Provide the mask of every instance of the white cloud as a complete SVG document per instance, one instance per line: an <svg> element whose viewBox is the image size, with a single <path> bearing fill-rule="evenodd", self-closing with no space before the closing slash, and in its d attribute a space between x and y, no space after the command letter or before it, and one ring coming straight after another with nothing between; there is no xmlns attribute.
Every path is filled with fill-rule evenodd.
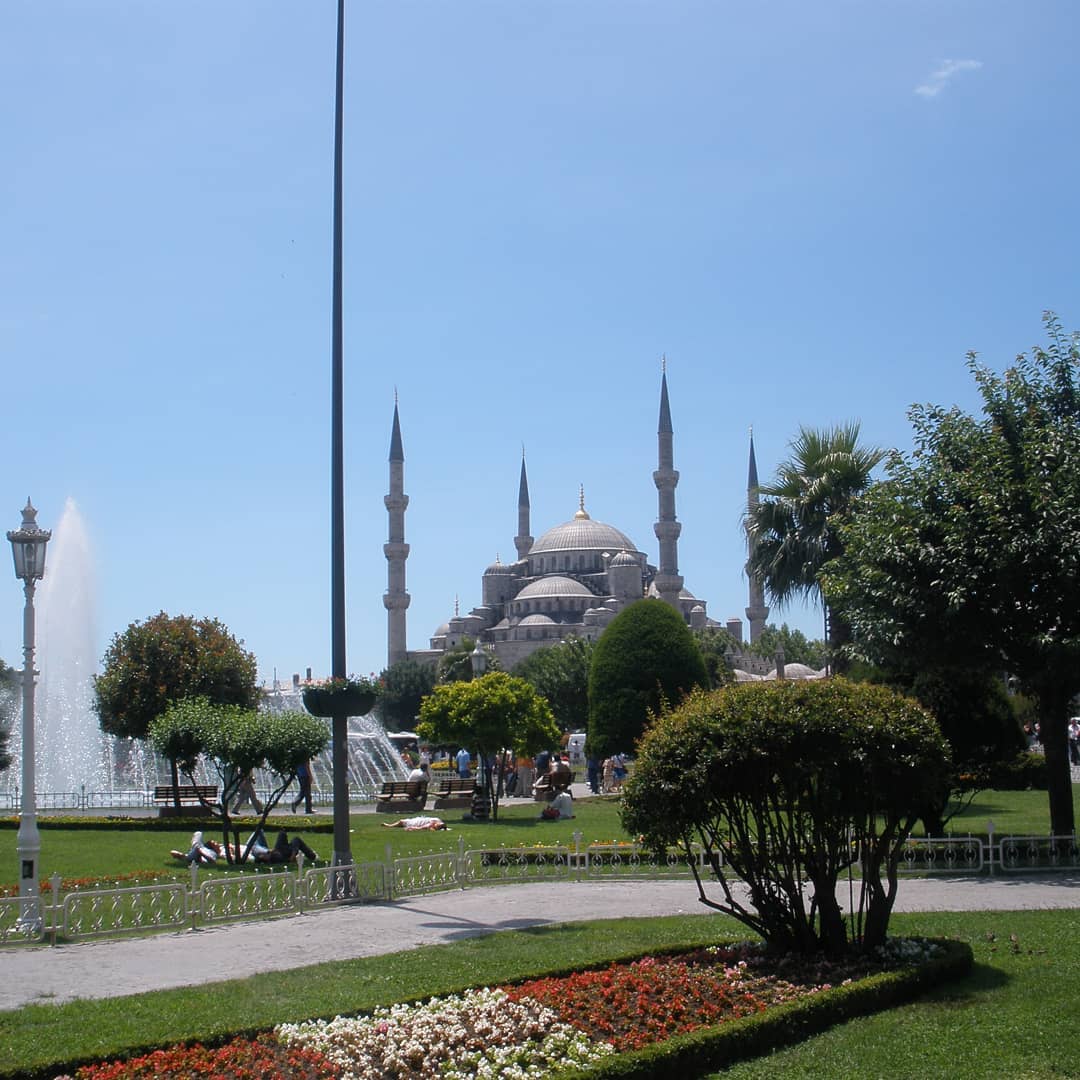
<svg viewBox="0 0 1080 1080"><path fill-rule="evenodd" d="M948 59L941 62L935 71L921 84L915 88L915 93L928 99L935 97L942 92L953 78L961 72L977 70L983 66L981 61L970 59Z"/></svg>

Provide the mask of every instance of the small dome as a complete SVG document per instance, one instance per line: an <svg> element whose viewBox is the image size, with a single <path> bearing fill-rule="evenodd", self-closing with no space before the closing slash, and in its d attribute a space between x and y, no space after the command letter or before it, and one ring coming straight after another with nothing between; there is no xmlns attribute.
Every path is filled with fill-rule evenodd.
<svg viewBox="0 0 1080 1080"><path fill-rule="evenodd" d="M513 569L508 564L502 564L497 558L495 562L487 567L484 572L484 576L491 576L495 575L508 576L513 576Z"/></svg>
<svg viewBox="0 0 1080 1080"><path fill-rule="evenodd" d="M623 550L610 561L609 567L612 568L627 566L632 566L636 567L639 565L637 560L627 551Z"/></svg>
<svg viewBox="0 0 1080 1080"><path fill-rule="evenodd" d="M444 637L449 631L449 622L442 622L434 633L433 637Z"/></svg>
<svg viewBox="0 0 1080 1080"><path fill-rule="evenodd" d="M740 683L758 681L762 681L763 677L759 675L747 672L740 669L734 669L733 674L736 683Z"/></svg>
<svg viewBox="0 0 1080 1080"><path fill-rule="evenodd" d="M555 625L554 620L547 616L539 613L535 613L526 616L520 620L517 625L522 626Z"/></svg>
<svg viewBox="0 0 1080 1080"><path fill-rule="evenodd" d="M684 600L691 600L696 599L690 591L684 588L682 588L679 593L679 599Z"/></svg>
<svg viewBox="0 0 1080 1080"><path fill-rule="evenodd" d="M699 612L704 613L706 609L699 603L694 605L691 609L691 613Z"/></svg>
<svg viewBox="0 0 1080 1080"><path fill-rule="evenodd" d="M514 597L514 601L535 598L550 597L583 596L589 597L593 595L588 588L573 579L559 575L551 575L533 582L525 587Z"/></svg>

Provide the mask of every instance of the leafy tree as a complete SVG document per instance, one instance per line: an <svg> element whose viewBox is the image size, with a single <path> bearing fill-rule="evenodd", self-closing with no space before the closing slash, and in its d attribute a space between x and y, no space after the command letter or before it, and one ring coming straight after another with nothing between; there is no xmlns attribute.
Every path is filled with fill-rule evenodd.
<svg viewBox="0 0 1080 1080"><path fill-rule="evenodd" d="M765 658L773 659L779 649L783 650L785 663L795 663L804 664L816 670L825 667L828 661L828 647L825 642L819 639L808 639L799 629L791 630L785 622L778 628L772 624L767 625L762 631L757 641L746 645L746 651Z"/></svg>
<svg viewBox="0 0 1080 1080"><path fill-rule="evenodd" d="M456 682L437 687L423 702L417 731L424 740L443 745L455 744L475 749L481 765L485 789L490 795L493 815L497 821L501 781L505 768L507 751L517 754L532 755L558 741L559 730L547 701L526 680L501 672L492 672L467 682ZM499 785L493 783L492 764L497 758Z"/></svg>
<svg viewBox="0 0 1080 1080"><path fill-rule="evenodd" d="M1020 357L1000 376L968 356L968 363L982 397L982 417L931 406L915 406L909 413L916 437L912 455L892 454L886 480L874 486L844 530L845 555L825 576L825 595L853 626L855 653L890 670L922 656L983 673L1007 671L1036 704L1046 757L1051 828L1055 835L1071 835L1075 820L1066 736L1071 701L1080 689L1080 409L1080 338L1064 334L1055 316L1044 316L1049 344Z"/></svg>
<svg viewBox="0 0 1080 1080"><path fill-rule="evenodd" d="M381 686L378 704L379 714L385 726L392 729L411 730L419 714L422 700L435 686L436 670L433 665L406 659L397 662L384 670L380 678Z"/></svg>
<svg viewBox="0 0 1080 1080"><path fill-rule="evenodd" d="M104 656L101 675L94 675L94 704L103 731L112 735L145 739L152 720L164 713L170 703L188 698L205 697L210 703L254 709L259 701L256 660L218 619L171 616L163 612L142 622L134 622L121 634L116 634ZM176 762L172 761L174 792L178 785ZM179 806L178 793L174 804Z"/></svg>
<svg viewBox="0 0 1080 1080"><path fill-rule="evenodd" d="M703 904L732 916L763 936L772 950L840 953L849 947L848 921L836 898L840 875L860 859L859 905L850 923L853 943L867 950L884 943L897 888L897 869L902 848L925 803L947 786L948 748L932 718L914 702L887 689L838 679L745 684L689 696L681 706L660 716L641 741L633 777L625 787L621 822L629 832L641 834L652 848L681 847L689 859ZM701 845L722 893L722 902L708 898L691 847ZM749 908L731 888L736 877L750 886Z"/></svg>
<svg viewBox="0 0 1080 1080"><path fill-rule="evenodd" d="M948 667L938 658L926 658L926 666L906 665L901 669L886 671L858 661L847 674L853 679L887 686L918 701L935 719L950 746L953 765L950 787L936 803L928 803L922 814L928 836L944 835L946 823L970 802L976 793L1001 772L999 766L1015 762L1027 745L1014 699L1007 694L1002 679L997 675L963 667Z"/></svg>
<svg viewBox="0 0 1080 1080"><path fill-rule="evenodd" d="M457 646L447 650L439 660L437 668L437 683L444 684L459 681L470 681L474 676L471 659L476 643L474 639L464 636ZM492 653L487 653L488 671L501 669L497 656Z"/></svg>
<svg viewBox="0 0 1080 1080"><path fill-rule="evenodd" d="M595 645L589 677L589 716L588 743L589 753L598 757L632 749L644 730L651 715L659 712L664 702L677 702L695 687L707 687L709 679L702 654L681 615L666 602L656 599L645 599L628 604L611 622Z"/></svg>
<svg viewBox="0 0 1080 1080"><path fill-rule="evenodd" d="M276 778L276 783L263 807L258 827L263 827L269 815L295 778L297 767L324 751L331 740L327 723L302 711L262 713L232 705L214 705L205 698L191 698L171 703L163 714L151 721L147 736L157 752L174 761L193 785L196 764L202 756L216 769L219 779L219 803L203 805L220 819L227 851L231 829L230 808L245 775L257 769L265 770ZM241 862L247 858L247 849L241 853Z"/></svg>
<svg viewBox="0 0 1080 1080"><path fill-rule="evenodd" d="M692 631L692 635L700 650L704 661L708 677L708 686L714 689L732 683L734 678L728 654L738 652L742 647L732 634L723 628L710 627L704 629Z"/></svg>
<svg viewBox="0 0 1080 1080"><path fill-rule="evenodd" d="M882 450L859 446L859 424L855 422L825 430L802 428L790 446L791 456L779 466L773 482L758 489L759 500L748 508L746 526L751 543L746 573L761 582L774 605L780 609L797 597L820 599L825 606L829 645L835 655L848 638L847 624L832 612L820 594L819 574L826 563L844 550L839 528L858 496L868 487L873 469L885 458Z"/></svg>
<svg viewBox="0 0 1080 1080"><path fill-rule="evenodd" d="M536 650L514 667L514 674L532 684L547 700L562 731L584 731L588 722L588 678L593 649L593 643L573 637L563 642Z"/></svg>

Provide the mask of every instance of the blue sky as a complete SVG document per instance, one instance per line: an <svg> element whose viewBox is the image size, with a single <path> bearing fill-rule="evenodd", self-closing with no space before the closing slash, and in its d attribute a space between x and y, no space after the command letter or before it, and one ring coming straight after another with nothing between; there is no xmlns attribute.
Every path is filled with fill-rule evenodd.
<svg viewBox="0 0 1080 1080"><path fill-rule="evenodd" d="M521 444L527 448L535 535L573 516L581 483L591 516L619 527L656 559L654 466L661 355L666 354L674 422L681 573L717 619L741 612L746 602L740 515L745 496L747 431L753 425L761 475L767 479L798 427L860 419L868 443L907 447L911 402L978 405L963 355L973 348L996 368L1041 339L1040 312L1054 308L1068 329L1079 325L1075 124L1079 9L1074 0L884 0L756 3L611 0L349 0L347 21L345 307L348 657L352 671L380 670L385 660L386 463L395 386L400 396L406 467L410 647L421 647L460 596L463 611L479 602L482 567L512 557ZM262 676L329 667L329 315L334 2L8 2L0 15L0 345L8 405L1 433L0 502L13 529L28 493L49 528L73 497L85 520L96 566L99 655L113 633L160 610L219 616L258 655ZM0 610L0 657L20 662L21 594L12 574ZM820 615L799 607L780 617L816 635Z"/></svg>

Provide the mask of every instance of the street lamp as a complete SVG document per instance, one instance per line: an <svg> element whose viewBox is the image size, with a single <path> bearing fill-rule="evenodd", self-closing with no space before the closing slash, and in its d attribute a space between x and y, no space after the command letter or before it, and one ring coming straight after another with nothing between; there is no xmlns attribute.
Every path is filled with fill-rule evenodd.
<svg viewBox="0 0 1080 1080"><path fill-rule="evenodd" d="M36 522L36 511L28 497L20 529L6 532L12 546L16 577L24 582L25 604L24 608L22 742L22 793L20 823L17 835L17 851L20 864L19 895L23 903L20 924L26 929L35 933L40 930L41 918L37 901L39 893L38 861L40 852L40 837L36 820L34 729L34 684L36 673L33 666L35 634L33 599L36 581L44 576L46 546L52 532L40 529Z"/></svg>
<svg viewBox="0 0 1080 1080"><path fill-rule="evenodd" d="M478 639L474 649L469 655L469 659L474 677L480 677L486 672L488 664L488 657Z"/></svg>

